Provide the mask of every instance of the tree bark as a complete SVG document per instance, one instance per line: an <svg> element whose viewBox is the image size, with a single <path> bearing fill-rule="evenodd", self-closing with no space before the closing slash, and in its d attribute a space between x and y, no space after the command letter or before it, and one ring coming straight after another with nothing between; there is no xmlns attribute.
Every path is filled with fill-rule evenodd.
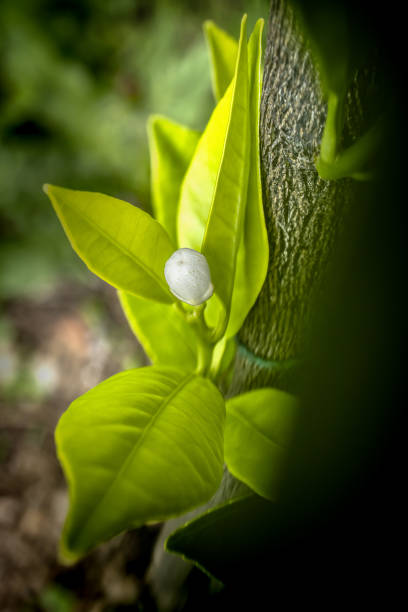
<svg viewBox="0 0 408 612"><path fill-rule="evenodd" d="M291 390L295 384L296 364L303 356L312 306L322 284L333 247L355 193L355 180L326 181L319 178L314 162L318 154L326 116L326 105L322 95L318 73L292 5L286 0L272 0L265 57L260 119L260 145L263 198L270 250L269 270L265 283L256 303L239 333L238 353L232 394L263 386L271 386ZM347 99L344 139L352 142L359 134L363 116L360 100L359 81L357 77Z"/></svg>

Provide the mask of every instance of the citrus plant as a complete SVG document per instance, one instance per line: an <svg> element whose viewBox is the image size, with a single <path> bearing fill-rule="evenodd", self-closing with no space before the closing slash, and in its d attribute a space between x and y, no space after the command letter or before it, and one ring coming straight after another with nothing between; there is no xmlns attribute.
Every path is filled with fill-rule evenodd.
<svg viewBox="0 0 408 612"><path fill-rule="evenodd" d="M257 389L227 400L224 396L233 367L236 335L261 290L268 267L268 242L263 214L259 154L259 112L261 85L261 52L263 20L259 20L247 41L246 20L243 16L238 42L210 21L204 25L209 48L216 106L202 134L162 116L151 116L148 127L151 164L152 199L155 218L128 203L106 195L47 185L43 186L74 249L93 273L116 288L130 326L142 343L153 365L116 374L75 400L61 418L56 430L57 452L69 485L70 505L60 544L61 558L73 563L95 546L127 529L180 515L207 502L219 487L225 463L230 472L261 497L274 500L281 462L291 434L291 423L297 404L293 395L271 388Z"/></svg>

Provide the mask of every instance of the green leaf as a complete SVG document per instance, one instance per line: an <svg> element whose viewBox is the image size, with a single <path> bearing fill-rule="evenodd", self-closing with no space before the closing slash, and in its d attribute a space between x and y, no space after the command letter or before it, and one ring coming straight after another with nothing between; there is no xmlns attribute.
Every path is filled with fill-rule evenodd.
<svg viewBox="0 0 408 612"><path fill-rule="evenodd" d="M193 158L184 178L181 189L177 221L177 233L178 237L177 244L183 248L191 248L200 252L211 205L212 199L223 154L225 137L228 129L228 122L231 103L232 87L231 86L214 110L199 142L195 151Z"/></svg>
<svg viewBox="0 0 408 612"><path fill-rule="evenodd" d="M235 138L242 138L242 127L246 141L247 132L245 128L247 121L246 116L243 124L237 126L237 114L242 119L243 108L236 108L241 103L248 111L246 66L247 62L247 44L242 31L240 51L240 59L233 82L229 86L226 93L217 105L198 144L191 163L184 179L181 191L178 219L178 244L182 247L187 247L200 251L202 245L210 211L217 193L218 184L222 170L224 159L231 156L231 152L225 149L231 149L231 127L236 133ZM245 30L245 18L241 27ZM234 157L231 163L235 161L236 153ZM242 143L237 150L240 151ZM238 167L242 165L241 159Z"/></svg>
<svg viewBox="0 0 408 612"><path fill-rule="evenodd" d="M210 374L212 378L218 381L227 381L231 378L233 365L236 352L236 343L235 338L228 338L224 335L223 338L214 346L211 365Z"/></svg>
<svg viewBox="0 0 408 612"><path fill-rule="evenodd" d="M325 161L321 151L320 155L317 159L315 165L320 177L326 180L335 180L346 177L350 177L356 180L371 180L375 174L376 168L375 158L379 153L384 143L384 138L386 129L384 117L381 117L373 126L351 145L333 157L332 161ZM328 133L331 127L326 120L325 130L324 134ZM332 138L337 143L336 133L334 128L332 131Z"/></svg>
<svg viewBox="0 0 408 612"><path fill-rule="evenodd" d="M171 365L175 367L179 367L187 371L194 371L197 366L197 348L199 340L194 329L186 320L175 305L167 305L142 298L120 290L118 294L123 309L133 332L137 336L150 360L156 365Z"/></svg>
<svg viewBox="0 0 408 612"><path fill-rule="evenodd" d="M213 91L216 102L220 100L225 93L234 76L238 47L238 42L226 32L220 28L212 21L206 21L204 24L204 31L210 56L212 84Z"/></svg>
<svg viewBox="0 0 408 612"><path fill-rule="evenodd" d="M264 388L251 391L229 399L226 404L227 415L226 420L224 453L227 466L231 473L260 495L271 500L275 500L280 482L282 467L291 438L295 418L298 408L298 403L295 397L285 392L270 388Z"/></svg>
<svg viewBox="0 0 408 612"><path fill-rule="evenodd" d="M222 311L216 336L221 338L227 322L234 280L236 258L242 227L248 175L249 135L248 71L246 29L246 15L242 20L237 64L234 78L226 93L217 106L198 145L191 164L183 182L179 209L178 228L179 245L202 251L207 258L211 272L213 282Z"/></svg>
<svg viewBox="0 0 408 612"><path fill-rule="evenodd" d="M153 206L155 217L166 230L176 245L177 239L177 211L181 184L200 137L200 133L162 116L154 115L149 118L148 132L151 166L151 187Z"/></svg>
<svg viewBox="0 0 408 612"><path fill-rule="evenodd" d="M70 494L70 508L62 534L61 555L68 561L74 561L99 543L125 530L153 520L160 521L187 511L207 501L218 487L223 471L223 430L225 411L223 398L217 389L209 380L177 369L153 366L123 372L108 379L74 401L60 420L56 432L57 451L69 484Z"/></svg>
<svg viewBox="0 0 408 612"><path fill-rule="evenodd" d="M174 302L164 277L164 264L175 249L166 232L151 216L128 203L109 196L97 193L72 190L45 184L44 190L49 197L73 248L86 264L90 270L115 287L161 302Z"/></svg>
<svg viewBox="0 0 408 612"><path fill-rule="evenodd" d="M242 20L236 72L232 85L232 100L227 133L225 139L224 148L202 247L202 252L207 258L211 270L214 287L222 306L222 314L216 330L216 337L222 337L228 321L235 276L236 260L241 235L246 197L248 174L249 134L248 68L246 33L246 16Z"/></svg>
<svg viewBox="0 0 408 612"><path fill-rule="evenodd" d="M221 581L228 583L231 579L236 585L236 569L241 565L253 563L253 558L259 555L262 546L269 542L266 536L275 505L256 495L247 495L240 498L231 500L224 504L208 511L172 533L166 541L165 548L170 552L176 553L193 562L202 570Z"/></svg>
<svg viewBox="0 0 408 612"><path fill-rule="evenodd" d="M236 269L230 316L226 336L230 337L236 334L241 327L248 313L255 302L264 282L267 273L269 257L269 248L263 208L260 169L259 119L260 100L262 83L261 77L262 35L264 22L261 18L257 22L249 40L248 47L250 122L250 151L248 187L242 238L238 250Z"/></svg>
<svg viewBox="0 0 408 612"><path fill-rule="evenodd" d="M237 254L241 236L246 198L248 176L249 134L248 66L246 32L246 15L242 20L236 71L232 86L232 100L223 153L220 165L201 251L207 258L210 268L215 291L222 305L222 313L216 329L216 337L220 338L225 331L228 321L235 276Z"/></svg>

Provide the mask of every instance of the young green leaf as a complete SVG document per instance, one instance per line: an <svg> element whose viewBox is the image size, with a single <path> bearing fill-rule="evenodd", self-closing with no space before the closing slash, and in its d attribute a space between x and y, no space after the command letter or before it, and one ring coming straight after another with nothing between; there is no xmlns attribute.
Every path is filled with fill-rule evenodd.
<svg viewBox="0 0 408 612"><path fill-rule="evenodd" d="M247 186L248 172L249 138L248 69L246 31L246 15L242 21L237 62L234 78L226 93L217 106L198 145L191 164L183 182L180 202L178 224L179 245L202 251L207 258L210 268L214 286L221 305L222 314L218 324L217 337L221 338L227 322L234 280L236 257L240 239Z"/></svg>
<svg viewBox="0 0 408 612"><path fill-rule="evenodd" d="M271 500L276 499L277 491L281 475L282 463L285 458L287 449L290 443L294 421L298 408L297 398L287 393L273 388L264 388L251 391L227 400L226 407L227 412L225 434L225 461L231 473L260 495Z"/></svg>
<svg viewBox="0 0 408 612"><path fill-rule="evenodd" d="M217 176L223 153L225 136L228 128L229 111L231 106L232 86L230 86L224 96L214 110L198 144L189 167L184 178L181 188L177 220L177 244L182 248L190 248L200 252L204 236L205 229L211 206L212 199L216 184Z"/></svg>
<svg viewBox="0 0 408 612"><path fill-rule="evenodd" d="M249 93L250 115L250 152L248 186L242 237L238 251L233 294L231 304L231 311L226 336L231 337L237 333L254 303L262 287L267 273L269 254L268 239L264 217L260 171L259 134L259 117L261 85L262 32L264 23L261 18L256 24L248 43Z"/></svg>
<svg viewBox="0 0 408 612"><path fill-rule="evenodd" d="M155 217L166 230L176 245L177 239L177 210L182 180L188 167L200 137L200 133L187 127L174 122L163 116L154 115L149 118L148 129L148 135L151 165L151 192Z"/></svg>
<svg viewBox="0 0 408 612"><path fill-rule="evenodd" d="M233 499L204 513L194 520L188 522L170 535L164 545L167 551L181 555L186 559L192 561L201 569L210 575L226 583L234 579L235 572L237 565L247 563L252 565L254 556L259 554L262 546L265 542L268 529L273 518L274 504L254 494L247 495Z"/></svg>
<svg viewBox="0 0 408 612"><path fill-rule="evenodd" d="M227 132L225 138L224 149L220 165L202 247L202 252L206 256L211 270L215 291L222 305L222 314L216 330L216 336L222 337L228 321L235 275L237 254L241 236L246 197L248 176L249 131L248 67L246 32L246 16L242 19L236 71L232 86L232 99Z"/></svg>
<svg viewBox="0 0 408 612"><path fill-rule="evenodd" d="M73 248L84 261L90 270L115 287L144 297L162 302L174 302L164 277L164 264L175 249L165 230L151 216L128 203L109 196L97 193L72 190L45 184L44 189L49 197Z"/></svg>
<svg viewBox="0 0 408 612"><path fill-rule="evenodd" d="M220 28L212 21L206 21L204 24L204 31L208 47L210 57L212 84L213 91L216 103L222 98L226 91L234 76L238 47L238 42L226 32Z"/></svg>
<svg viewBox="0 0 408 612"><path fill-rule="evenodd" d="M232 374L232 368L236 352L236 343L235 338L227 338L225 335L214 347L210 371L210 374L213 379L220 381L224 379L228 380Z"/></svg>
<svg viewBox="0 0 408 612"><path fill-rule="evenodd" d="M374 125L349 147L340 152L329 162L325 162L322 156L322 150L315 163L319 176L325 180L336 180L346 177L350 177L356 180L372 180L375 175L376 168L375 159L381 149L384 142L384 137L386 133L386 128L383 116ZM334 132L332 140L336 140L336 135ZM328 126L326 121L325 132Z"/></svg>
<svg viewBox="0 0 408 612"><path fill-rule="evenodd" d="M199 340L194 328L187 321L175 306L159 303L139 297L120 290L118 294L123 309L132 330L138 338L151 361L156 365L169 365L189 371L194 371L197 366L197 352Z"/></svg>
<svg viewBox="0 0 408 612"><path fill-rule="evenodd" d="M218 487L223 471L223 431L225 412L223 397L209 380L177 369L153 366L123 372L108 379L74 401L60 420L56 432L57 451L69 484L70 494L70 508L63 531L61 546L62 557L73 562L99 543L125 530L153 520L163 520L188 510L208 500Z"/></svg>
<svg viewBox="0 0 408 612"><path fill-rule="evenodd" d="M246 20L244 17L241 29L240 46L240 55L234 79L224 96L217 105L198 144L191 163L185 176L181 190L178 219L178 244L182 247L186 247L200 251L213 201L217 195L218 185L226 156L231 166L238 161L238 172L233 167L232 176L239 180L239 172L243 163L242 159L236 159L243 145L247 146L246 115L243 124L237 124L248 109L247 98L247 49L245 29ZM239 140L238 149L231 152L232 138ZM229 197L228 193L222 192L218 197ZM230 216L234 217L233 209ZM231 129L235 132L231 136ZM244 143L241 142L244 135Z"/></svg>

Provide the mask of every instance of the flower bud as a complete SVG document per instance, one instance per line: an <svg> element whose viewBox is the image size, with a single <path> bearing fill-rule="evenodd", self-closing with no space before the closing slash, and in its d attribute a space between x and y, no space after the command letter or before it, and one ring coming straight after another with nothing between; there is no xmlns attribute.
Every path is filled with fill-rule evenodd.
<svg viewBox="0 0 408 612"><path fill-rule="evenodd" d="M206 259L204 255L190 248L180 248L172 254L165 264L164 273L167 282L172 293L180 300L194 306L201 304L210 298L213 293L213 286L211 282L210 270Z"/></svg>

